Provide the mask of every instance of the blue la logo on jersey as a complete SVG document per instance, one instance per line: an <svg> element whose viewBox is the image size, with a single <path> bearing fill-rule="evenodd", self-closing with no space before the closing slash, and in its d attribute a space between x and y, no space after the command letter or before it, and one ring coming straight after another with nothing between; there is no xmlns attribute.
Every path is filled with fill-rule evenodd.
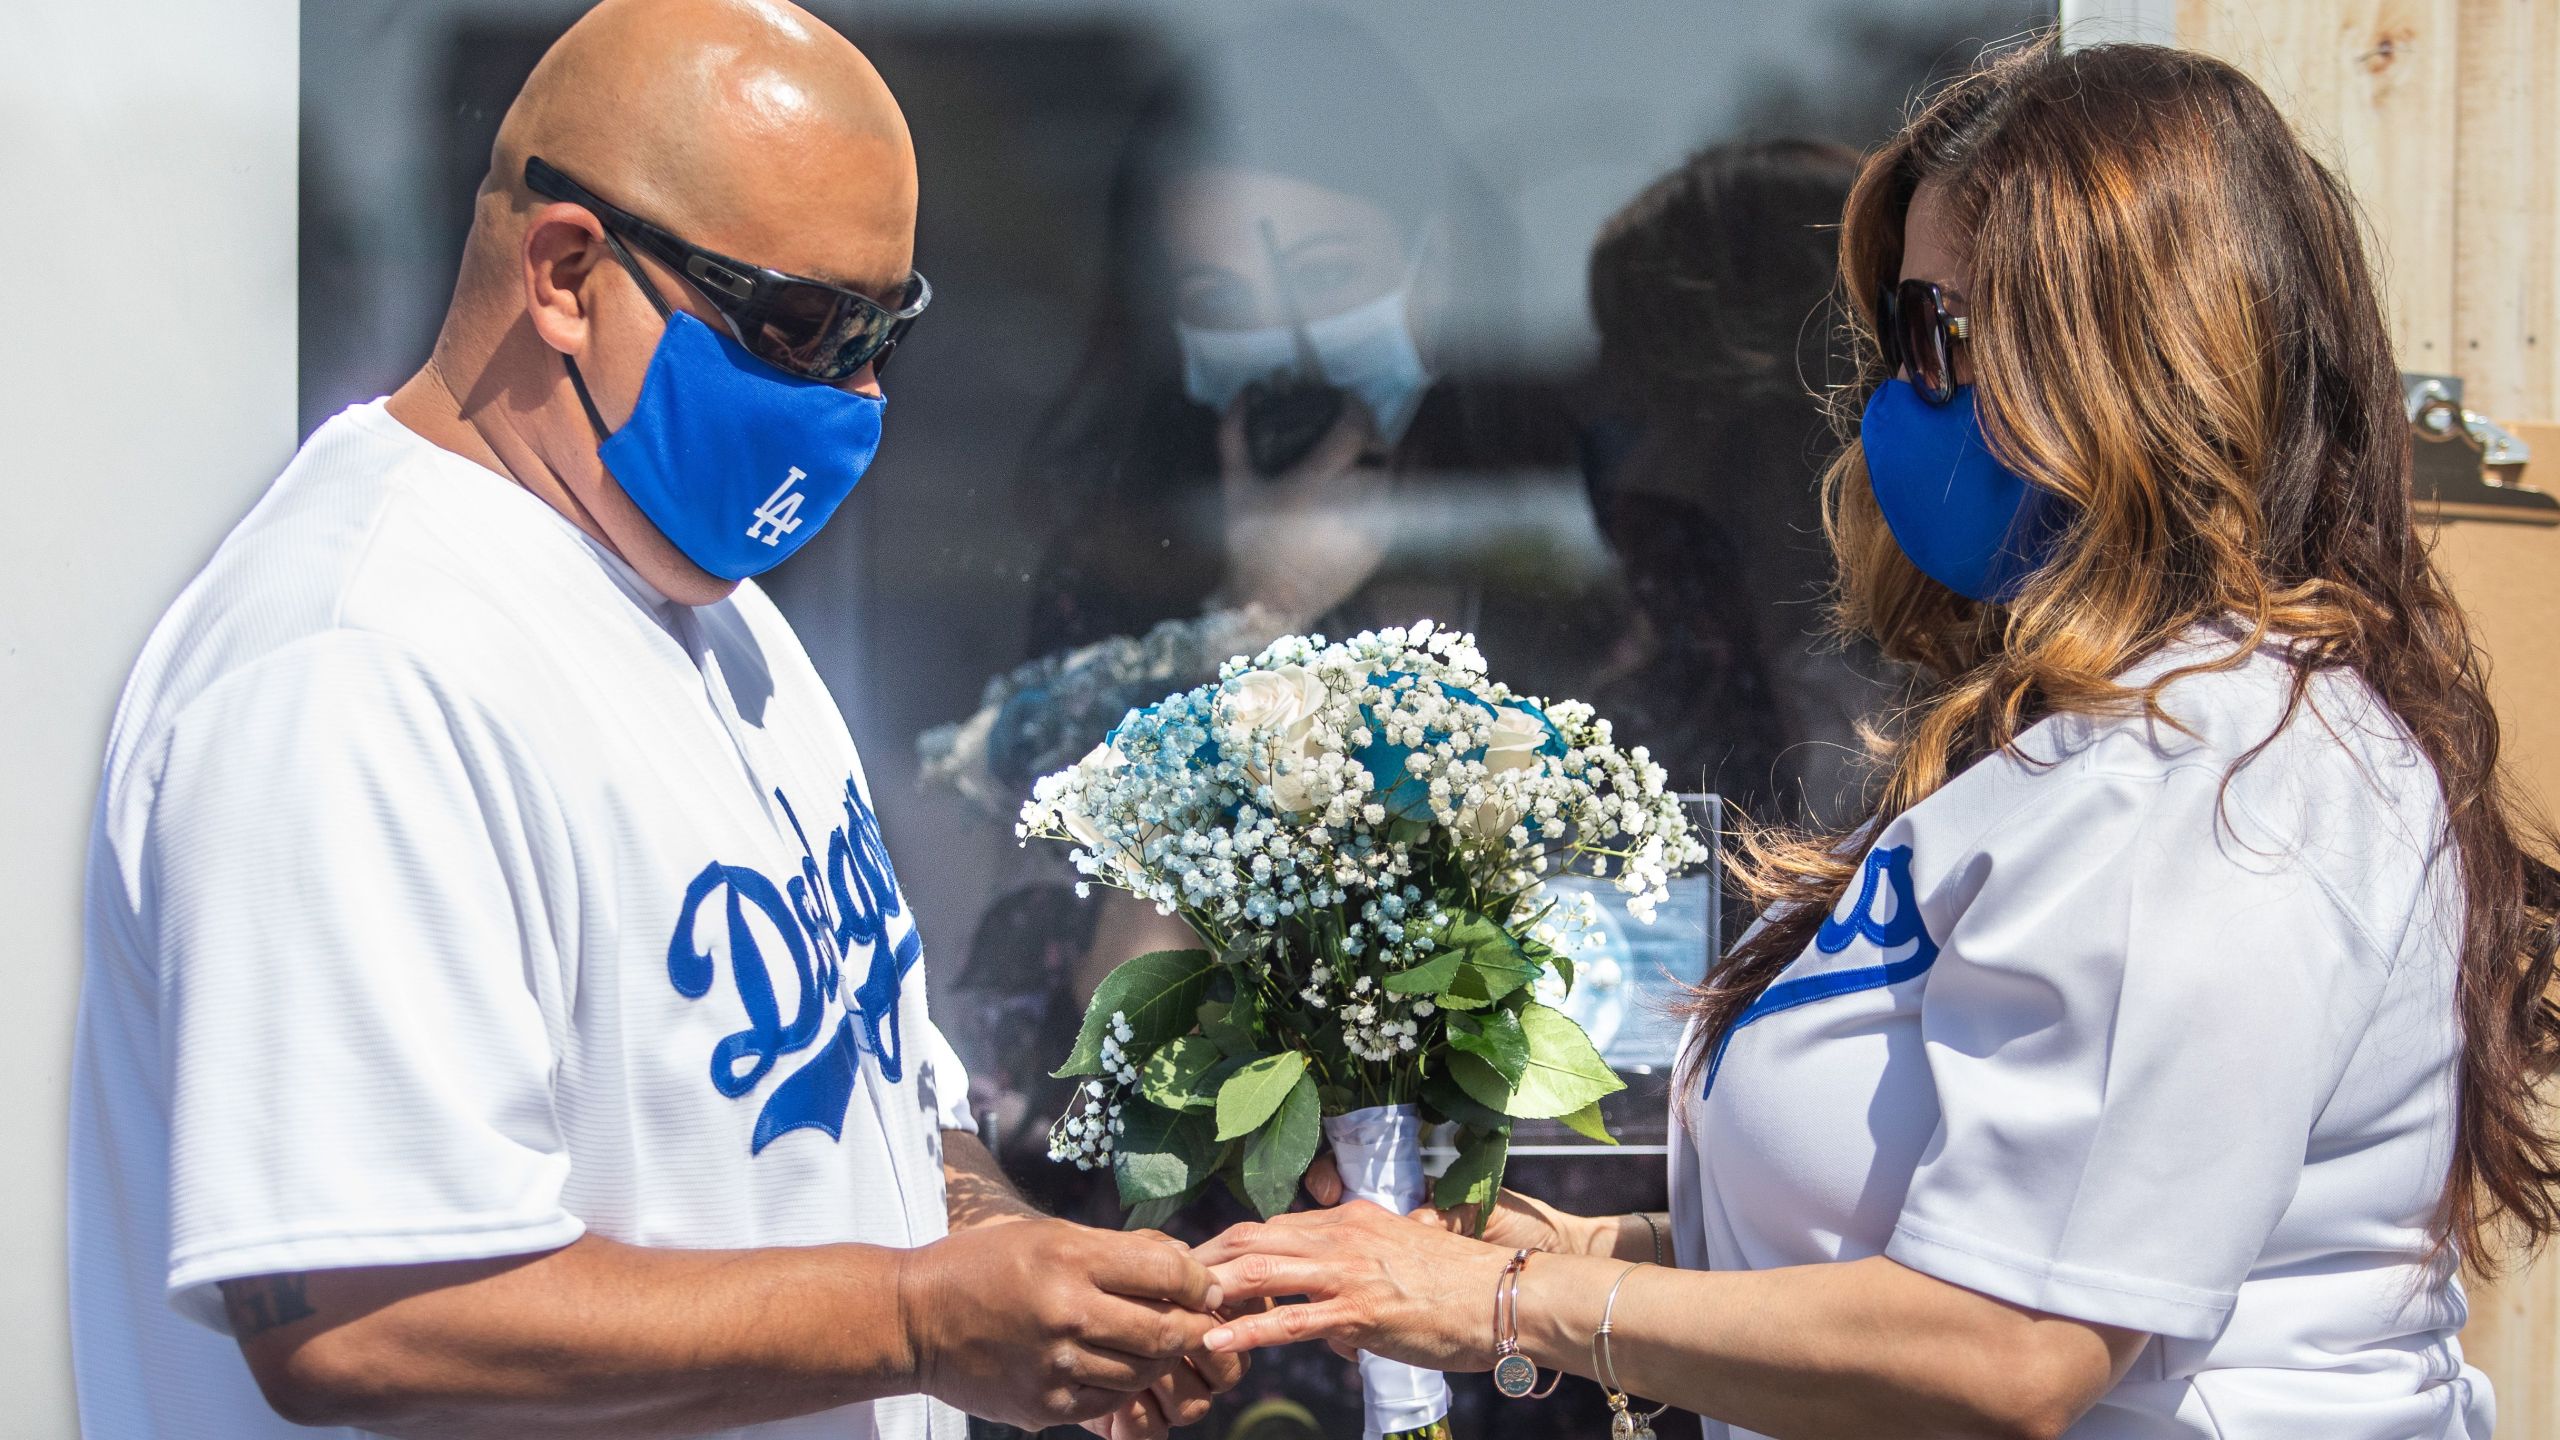
<svg viewBox="0 0 2560 1440"><path fill-rule="evenodd" d="M1873 848L1866 856L1854 901L1844 914L1826 916L1813 941L1815 952L1838 956L1863 939L1885 957L1878 964L1792 976L1769 985L1722 1033L1706 1068L1704 1091L1711 1092L1727 1047L1738 1030L1769 1015L1832 997L1896 984L1923 974L1932 966L1940 951L1921 914L1912 869L1911 845Z"/></svg>
<svg viewBox="0 0 2560 1440"><path fill-rule="evenodd" d="M1816 934L1815 948L1825 954L1841 954L1855 941L1863 938L1888 955L1916 942L1913 953L1877 968L1907 979L1926 970L1935 960L1939 948L1927 931L1916 896L1912 870L1912 847L1906 845L1873 849L1866 857L1855 902L1845 916L1828 916ZM1891 902L1888 914L1883 902L1888 896ZM1877 983L1895 983L1890 978Z"/></svg>
<svg viewBox="0 0 2560 1440"><path fill-rule="evenodd" d="M702 999L712 988L717 968L712 950L701 945L696 923L719 897L729 970L749 1025L716 1044L709 1064L712 1083L722 1096L737 1099L758 1088L784 1059L827 1039L824 1048L777 1083L758 1116L751 1142L751 1155L794 1128L810 1127L839 1140L863 1050L875 1055L882 1077L895 1084L904 1077L898 1004L905 976L921 958L921 937L911 922L893 942L889 932L904 906L877 820L850 778L843 797L843 822L829 834L822 863L782 791L774 792L804 851L799 873L779 883L753 868L713 862L696 875L684 893L667 953L669 981L686 999ZM790 969L793 1012L785 1019L771 961L749 918L759 914L783 943ZM867 951L868 969L860 984L846 987L843 974L857 950ZM824 1022L840 1005L842 1012L830 1034Z"/></svg>

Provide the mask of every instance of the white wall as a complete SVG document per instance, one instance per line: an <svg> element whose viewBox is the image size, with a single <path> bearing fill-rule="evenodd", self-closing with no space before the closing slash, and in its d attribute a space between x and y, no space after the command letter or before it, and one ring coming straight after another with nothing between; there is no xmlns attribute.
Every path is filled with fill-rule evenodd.
<svg viewBox="0 0 2560 1440"><path fill-rule="evenodd" d="M0 964L0 1278L0 1434L51 1437L74 1435L66 1326L63 1205L68 1060L79 967L79 893L84 841L104 729L123 677L153 620L294 447L298 12L293 0L0 0L0 271L9 301L0 330L0 907L8 942Z"/></svg>

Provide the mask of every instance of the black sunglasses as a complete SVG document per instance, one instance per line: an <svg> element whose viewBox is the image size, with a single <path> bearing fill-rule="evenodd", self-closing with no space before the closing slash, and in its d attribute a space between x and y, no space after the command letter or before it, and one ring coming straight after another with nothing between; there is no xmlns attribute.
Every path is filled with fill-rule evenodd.
<svg viewBox="0 0 2560 1440"><path fill-rule="evenodd" d="M1955 376L1954 343L1970 339L1969 319L1948 315L1940 285L1915 279L1882 285L1877 302L1876 321L1879 339L1889 374L1909 369L1914 386L1931 405L1943 406L1951 402L1958 387Z"/></svg>
<svg viewBox="0 0 2560 1440"><path fill-rule="evenodd" d="M537 196L587 207L605 224L607 242L663 315L668 307L617 238L617 231L678 271L722 318L738 343L760 359L792 375L831 384L844 382L869 365L876 376L931 298L931 287L919 273L910 275L899 308L893 310L854 290L749 264L706 250L603 200L537 156L526 159L523 181Z"/></svg>

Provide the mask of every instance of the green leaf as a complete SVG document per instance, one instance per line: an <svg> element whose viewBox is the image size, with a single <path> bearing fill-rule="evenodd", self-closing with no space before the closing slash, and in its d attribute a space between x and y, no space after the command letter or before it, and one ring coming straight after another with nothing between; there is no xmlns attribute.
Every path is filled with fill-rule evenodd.
<svg viewBox="0 0 2560 1440"><path fill-rule="evenodd" d="M1255 1052L1253 1041L1243 1028L1231 1022L1233 1007L1230 1003L1212 1001L1203 1003L1199 1010L1199 1031L1224 1055L1235 1059L1250 1058Z"/></svg>
<svg viewBox="0 0 2560 1440"><path fill-rule="evenodd" d="M1508 958L1483 959L1472 956L1460 966L1448 989L1438 999L1445 1008L1461 1011L1483 1010L1535 981L1538 971L1529 961L1516 955Z"/></svg>
<svg viewBox="0 0 2560 1440"><path fill-rule="evenodd" d="M1320 1108L1313 1078L1302 1073L1266 1126L1252 1136L1240 1160L1241 1186L1249 1203L1266 1219L1286 1210L1294 1198L1303 1177L1316 1152L1320 1137Z"/></svg>
<svg viewBox="0 0 2560 1440"><path fill-rule="evenodd" d="M1124 1217L1124 1228L1131 1230L1160 1230L1184 1209L1198 1194L1197 1188L1180 1195L1142 1202L1129 1208Z"/></svg>
<svg viewBox="0 0 2560 1440"><path fill-rule="evenodd" d="M1232 1004L1227 1017L1228 1023L1249 1038L1258 1041L1265 1031L1263 1016L1263 1000L1259 990L1247 987L1241 990Z"/></svg>
<svg viewBox="0 0 2560 1440"><path fill-rule="evenodd" d="M1451 1048L1481 1058L1500 1075L1506 1086L1516 1086L1523 1077L1529 1058L1529 1044L1516 1017L1504 1011L1492 1010L1479 1015L1454 1013L1449 1017L1448 1037Z"/></svg>
<svg viewBox="0 0 2560 1440"><path fill-rule="evenodd" d="M1463 951L1443 950L1424 963L1389 976L1383 982L1384 988L1392 993L1405 994L1438 995L1448 988L1466 957Z"/></svg>
<svg viewBox="0 0 2560 1440"><path fill-rule="evenodd" d="M1477 1206L1475 1233L1480 1236L1498 1193L1506 1166L1510 1135L1507 1126L1490 1130L1470 1130L1449 1168L1434 1184L1431 1201L1436 1208L1449 1209L1465 1205Z"/></svg>
<svg viewBox="0 0 2560 1440"><path fill-rule="evenodd" d="M1497 1110L1484 1105L1467 1093L1444 1067L1425 1077L1420 1088L1422 1103L1443 1119L1480 1131L1508 1127L1509 1119Z"/></svg>
<svg viewBox="0 0 2560 1440"><path fill-rule="evenodd" d="M1523 1006L1516 1020L1529 1043L1532 1073L1541 1068L1560 1069L1608 1082L1607 1094L1623 1087L1579 1025L1555 1008L1533 1002Z"/></svg>
<svg viewBox="0 0 2560 1440"><path fill-rule="evenodd" d="M1571 1115L1606 1095L1624 1088L1624 1082L1605 1064L1584 1033L1569 1018L1547 1006L1531 1003L1522 1007L1518 1019L1529 1046L1529 1059L1520 1081L1510 1084L1484 1059L1462 1051L1450 1055L1450 1074L1468 1095L1488 1107L1516 1118L1560 1118Z"/></svg>
<svg viewBox="0 0 2560 1440"><path fill-rule="evenodd" d="M1217 958L1204 949L1151 952L1125 961L1104 978L1091 999L1077 1039L1065 1064L1053 1073L1053 1078L1101 1074L1100 1045L1115 1013L1122 1014L1134 1034L1128 1048L1149 1048L1169 1041L1193 1029L1209 978L1217 969Z"/></svg>
<svg viewBox="0 0 2560 1440"><path fill-rule="evenodd" d="M1229 1150L1236 1156L1235 1163L1226 1165L1217 1172L1221 1184L1240 1206L1251 1209L1255 1203L1248 1192L1241 1174L1242 1163L1240 1147L1229 1146Z"/></svg>
<svg viewBox="0 0 2560 1440"><path fill-rule="evenodd" d="M1562 950L1531 938L1523 938L1520 943L1524 955L1533 962L1554 972L1560 977L1568 992L1574 983L1575 969L1572 959Z"/></svg>
<svg viewBox="0 0 2560 1440"><path fill-rule="evenodd" d="M1197 1035L1179 1036L1155 1051L1141 1068L1140 1093L1153 1104L1175 1111L1213 1111L1216 1089L1206 1081L1223 1059L1221 1051L1209 1038Z"/></svg>
<svg viewBox="0 0 2560 1440"><path fill-rule="evenodd" d="M1519 940L1495 920L1479 911L1460 909L1451 912L1442 932L1441 946L1466 952L1472 957L1518 957L1521 948Z"/></svg>
<svg viewBox="0 0 2560 1440"><path fill-rule="evenodd" d="M1113 1171L1124 1206L1183 1196L1207 1178L1217 1151L1206 1115L1175 1114L1142 1102L1124 1106L1122 1132L1116 1138Z"/></svg>
<svg viewBox="0 0 2560 1440"><path fill-rule="evenodd" d="M1216 1093L1217 1140L1224 1141L1240 1138L1264 1126L1306 1075L1308 1061L1304 1052L1290 1051L1251 1060L1226 1079Z"/></svg>
<svg viewBox="0 0 2560 1440"><path fill-rule="evenodd" d="M1465 957L1438 994L1443 1007L1460 1011L1482 1010L1537 979L1538 967L1523 951L1520 941L1492 919L1478 912L1460 911L1442 933L1443 955L1454 950Z"/></svg>
<svg viewBox="0 0 2560 1440"><path fill-rule="evenodd" d="M1474 1101L1497 1115L1508 1115L1510 1106L1514 1103L1512 1083L1507 1082L1481 1058L1454 1051L1448 1059L1449 1074L1457 1086Z"/></svg>
<svg viewBox="0 0 2560 1440"><path fill-rule="evenodd" d="M1596 1100L1581 1109L1557 1118L1566 1126L1585 1136L1601 1143L1614 1146L1620 1143L1608 1130L1600 1109L1600 1103Z"/></svg>

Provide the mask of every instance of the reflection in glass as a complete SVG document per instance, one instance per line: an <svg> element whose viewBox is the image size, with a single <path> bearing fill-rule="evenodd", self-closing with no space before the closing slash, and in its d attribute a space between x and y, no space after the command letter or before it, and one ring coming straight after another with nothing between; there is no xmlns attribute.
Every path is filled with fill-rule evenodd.
<svg viewBox="0 0 2560 1440"><path fill-rule="evenodd" d="M1628 601L1618 661L1589 698L1660 755L1715 764L1716 789L1756 819L1840 814L1855 796L1856 723L1888 697L1883 668L1870 651L1828 636L1824 609L1832 569L1818 499L1818 474L1833 444L1820 383L1835 370L1831 313L1836 227L1857 169L1857 152L1831 143L1780 140L1719 145L1698 152L1611 217L1594 247L1588 280L1600 354L1581 451L1593 511L1617 561Z"/></svg>
<svg viewBox="0 0 2560 1440"><path fill-rule="evenodd" d="M1011 817L1034 777L1079 757L1125 714L1281 633L1437 620L1476 631L1498 672L1527 689L1591 700L1667 766L1682 789L1714 791L1755 818L1837 807L1854 786L1855 723L1890 694L1873 657L1820 639L1827 568L1813 486L1832 441L1819 396L1835 368L1827 296L1852 150L1883 135L1926 74L2050 13L2003 0L1821 0L1752 10L1637 0L1567 12L1514 0L1450 7L1179 6L1143 0L956 0L897 15L823 1L813 6L871 53L910 114L925 184L917 264L937 278L936 323L900 352L883 463L837 524L769 583L848 714L927 940L933 1009L969 1063L985 1128L1034 1198L1085 1220L1117 1223L1111 1196L1040 1154L1058 1100L1043 1072L1068 1043L1094 976L1169 937L1149 910L1078 900L1057 856L1015 848ZM311 423L414 366L434 325L498 110L578 0L336 0L305 11L303 410ZM1258 1440L1357 1433L1349 1367L1323 1351L1266 1364L1202 1435L1266 1424ZM1652 985L1660 931L1629 934L1616 1008L1610 1053L1632 1085L1613 1122L1639 1146L1662 1132L1662 1018L1628 978ZM1519 1159L1521 1185L1593 1212L1662 1204L1659 1157L1579 1151ZM1578 1433L1604 1412L1587 1386L1516 1406L1462 1383L1457 1429L1485 1440ZM1717 921L1680 915L1680 946L1749 917L1729 895Z"/></svg>

